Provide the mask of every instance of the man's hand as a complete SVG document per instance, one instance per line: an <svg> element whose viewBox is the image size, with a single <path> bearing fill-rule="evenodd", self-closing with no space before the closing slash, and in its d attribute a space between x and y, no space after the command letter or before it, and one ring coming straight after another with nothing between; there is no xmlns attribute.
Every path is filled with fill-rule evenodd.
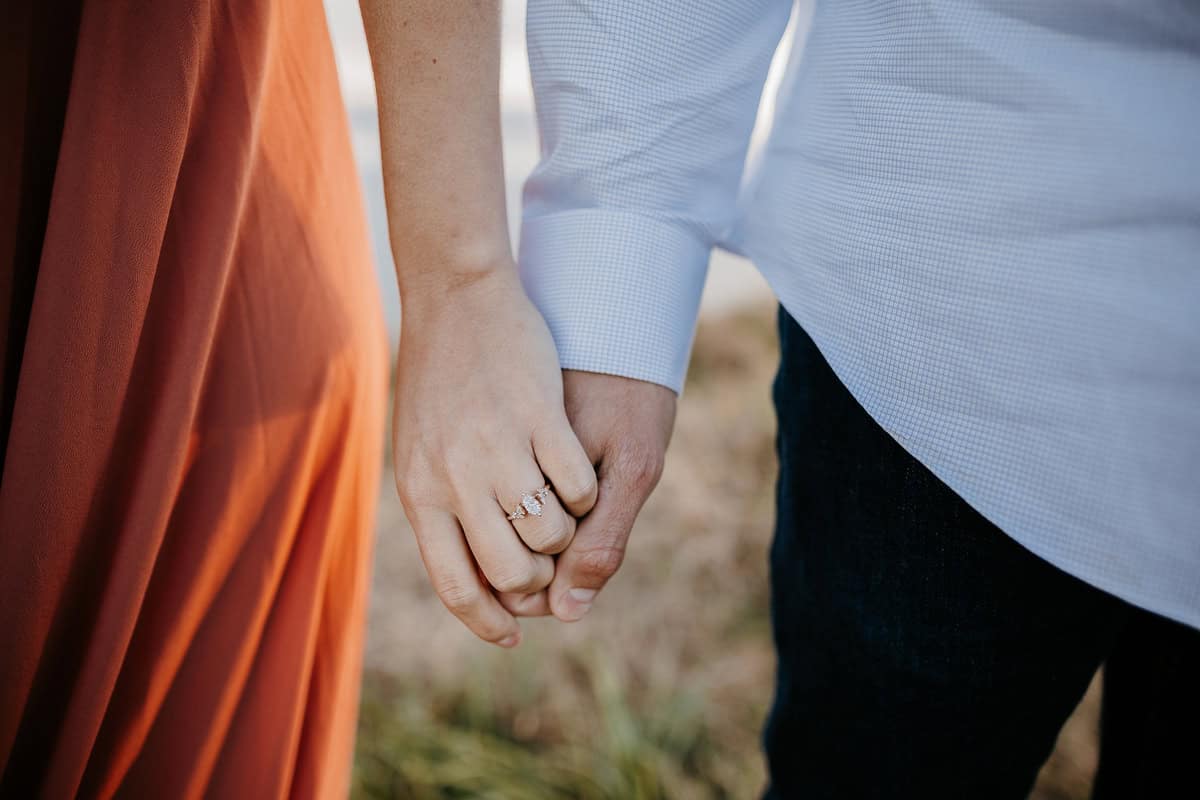
<svg viewBox="0 0 1200 800"><path fill-rule="evenodd" d="M670 389L652 383L604 374L567 370L562 373L567 417L598 474L598 495L594 508L580 520L571 544L558 556L555 574L548 591L549 610L562 621L577 621L587 613L597 593L620 567L634 520L659 479L675 416L676 396ZM545 613L545 600L538 594L523 603L505 596L505 605L520 616Z"/></svg>

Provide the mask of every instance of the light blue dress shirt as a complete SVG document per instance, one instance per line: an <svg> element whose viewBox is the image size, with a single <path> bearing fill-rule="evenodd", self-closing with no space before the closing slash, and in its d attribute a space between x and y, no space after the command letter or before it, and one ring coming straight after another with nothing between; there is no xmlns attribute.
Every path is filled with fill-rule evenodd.
<svg viewBox="0 0 1200 800"><path fill-rule="evenodd" d="M1008 535L1067 572L1142 607L1200 628L1200 2L1178 0L818 0L807 43L796 47L777 100L775 124L754 175L743 176L747 147L768 66L792 10L791 0L529 0L527 33L544 157L526 184L520 262L527 289L549 322L564 367L624 375L681 389L710 250L719 246L749 255L861 405L903 446Z"/></svg>

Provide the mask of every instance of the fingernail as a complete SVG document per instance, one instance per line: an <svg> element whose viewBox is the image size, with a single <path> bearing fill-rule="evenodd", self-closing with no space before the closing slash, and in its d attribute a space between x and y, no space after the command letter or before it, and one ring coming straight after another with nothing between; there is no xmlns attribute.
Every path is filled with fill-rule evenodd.
<svg viewBox="0 0 1200 800"><path fill-rule="evenodd" d="M582 588L572 588L567 592L564 619L568 621L577 621L587 614L591 607L592 601L597 594L597 590Z"/></svg>
<svg viewBox="0 0 1200 800"><path fill-rule="evenodd" d="M514 633L500 640L497 644L502 647L509 648L516 646L520 640L520 633Z"/></svg>

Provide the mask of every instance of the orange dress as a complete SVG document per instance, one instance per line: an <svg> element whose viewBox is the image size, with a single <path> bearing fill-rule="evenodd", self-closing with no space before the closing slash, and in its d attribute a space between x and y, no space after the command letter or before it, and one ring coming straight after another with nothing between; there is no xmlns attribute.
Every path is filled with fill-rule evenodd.
<svg viewBox="0 0 1200 800"><path fill-rule="evenodd" d="M386 342L356 171L321 0L14 0L0 14L0 394L0 797L266 798L344 796L348 790L386 397Z"/></svg>

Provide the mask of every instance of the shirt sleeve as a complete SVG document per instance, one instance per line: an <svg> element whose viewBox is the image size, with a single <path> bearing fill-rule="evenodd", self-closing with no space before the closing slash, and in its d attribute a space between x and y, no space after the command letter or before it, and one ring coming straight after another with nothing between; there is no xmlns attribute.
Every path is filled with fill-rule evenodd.
<svg viewBox="0 0 1200 800"><path fill-rule="evenodd" d="M679 392L684 380L710 251L734 223L737 193L766 72L792 9L788 0L528 0L527 41L541 141L541 161L526 183L519 259L525 288L549 324L564 368L616 374L661 384Z"/></svg>

